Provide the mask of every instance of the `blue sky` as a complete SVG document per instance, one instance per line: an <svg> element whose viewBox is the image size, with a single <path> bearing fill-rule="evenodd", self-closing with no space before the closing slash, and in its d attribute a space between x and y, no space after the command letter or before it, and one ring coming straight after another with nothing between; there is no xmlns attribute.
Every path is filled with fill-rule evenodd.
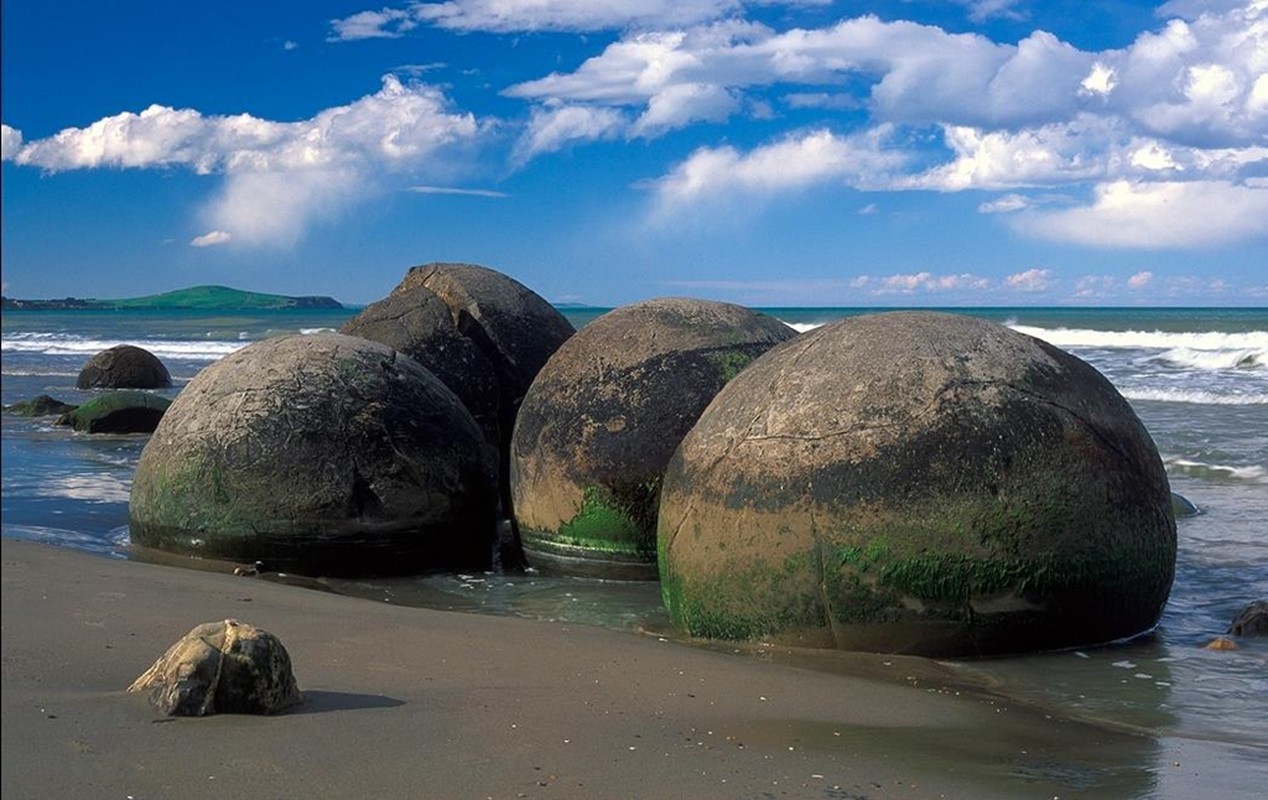
<svg viewBox="0 0 1268 800"><path fill-rule="evenodd" d="M5 0L2 7L3 277L5 295L20 297L122 297L206 283L364 303L384 295L412 264L442 260L481 263L511 274L552 301L614 305L662 295L688 295L756 305L1268 305L1268 0L1056 0L892 0L883 3L800 0L498 0L203 3Z"/></svg>

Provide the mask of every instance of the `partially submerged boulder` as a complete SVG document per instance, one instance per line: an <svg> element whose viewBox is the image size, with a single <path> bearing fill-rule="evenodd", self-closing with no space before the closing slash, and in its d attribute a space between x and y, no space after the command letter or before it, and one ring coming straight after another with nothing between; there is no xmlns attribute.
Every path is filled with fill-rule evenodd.
<svg viewBox="0 0 1268 800"><path fill-rule="evenodd" d="M1241 610L1228 629L1227 633L1234 636L1245 637L1257 637L1268 636L1268 600L1259 600L1251 603Z"/></svg>
<svg viewBox="0 0 1268 800"><path fill-rule="evenodd" d="M169 716L206 716L218 713L275 714L302 702L288 652L276 636L249 624L228 619L197 626L176 643L128 688L129 693L148 693L150 702L162 714Z"/></svg>
<svg viewBox="0 0 1268 800"><path fill-rule="evenodd" d="M565 317L545 300L509 276L481 266L455 263L432 263L412 268L389 296L370 305L342 327L340 332L382 343L417 360L456 394L477 422L498 457L504 514L510 514L507 492L509 442L520 403L539 370L574 330ZM521 561L513 530L508 528L500 547L503 562L510 566Z"/></svg>
<svg viewBox="0 0 1268 800"><path fill-rule="evenodd" d="M19 416L34 417L62 415L75 410L78 406L63 402L45 394L41 394L30 400L21 401L5 407L5 411Z"/></svg>
<svg viewBox="0 0 1268 800"><path fill-rule="evenodd" d="M125 344L109 348L94 355L80 371L77 381L77 389L109 388L158 389L171 387L171 379L168 370L156 356L143 348Z"/></svg>
<svg viewBox="0 0 1268 800"><path fill-rule="evenodd" d="M1141 633L1155 624L1169 593L1175 569L1176 531L1166 473L1147 431L1111 383L1084 362L1048 344L985 321L945 313L889 313L853 317L802 335L759 358L720 392L676 452L664 478L658 536L662 595L673 622L696 637L772 640L809 646L946 656L1017 652L1097 644Z"/></svg>
<svg viewBox="0 0 1268 800"><path fill-rule="evenodd" d="M267 565L268 569L311 575L403 574L441 566L485 568L490 564L496 509L496 466L475 422L453 393L418 363L381 344L335 333L267 339L239 350L201 371L180 394L140 456L129 502L131 537L138 545L176 553Z"/></svg>
<svg viewBox="0 0 1268 800"><path fill-rule="evenodd" d="M111 391L99 395L65 413L54 424L70 426L78 431L92 434L113 433L119 434L134 433L153 433L172 402L168 398L142 391Z"/></svg>
<svg viewBox="0 0 1268 800"><path fill-rule="evenodd" d="M755 357L797 333L778 319L728 303L664 297L619 308L596 319L563 344L538 375L521 407L511 451L511 494L525 554L531 565L563 573L621 579L655 579L655 525L662 473L676 446L717 392Z"/></svg>

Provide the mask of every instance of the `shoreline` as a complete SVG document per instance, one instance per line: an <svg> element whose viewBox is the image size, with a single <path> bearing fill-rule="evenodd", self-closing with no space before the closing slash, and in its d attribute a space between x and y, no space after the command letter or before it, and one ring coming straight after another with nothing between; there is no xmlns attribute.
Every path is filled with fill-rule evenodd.
<svg viewBox="0 0 1268 800"><path fill-rule="evenodd" d="M405 607L229 575L93 556L44 544L3 540L3 790L9 796L224 797L487 797L702 798L793 797L853 798L1178 797L1249 792L1248 772L1222 760L1226 744L1117 732L967 692L854 675L836 674L601 628ZM289 651L306 704L276 717L159 718L143 697L123 693L130 682L194 625L231 616L277 634Z"/></svg>

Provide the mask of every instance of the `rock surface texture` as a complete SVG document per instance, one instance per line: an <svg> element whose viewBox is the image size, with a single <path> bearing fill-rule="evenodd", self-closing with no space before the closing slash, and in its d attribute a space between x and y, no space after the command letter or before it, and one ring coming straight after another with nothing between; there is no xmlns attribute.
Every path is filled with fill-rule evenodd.
<svg viewBox="0 0 1268 800"><path fill-rule="evenodd" d="M102 388L120 388L153 389L171 387L171 379L168 370L157 357L143 348L127 344L116 346L100 352L93 356L81 370L77 379L77 388L83 389Z"/></svg>
<svg viewBox="0 0 1268 800"><path fill-rule="evenodd" d="M717 392L755 357L797 333L774 318L731 304L666 297L619 308L593 320L560 348L538 375L521 407L511 451L511 496L528 563L559 572L622 579L655 579L655 523L662 474L673 450Z"/></svg>
<svg viewBox="0 0 1268 800"><path fill-rule="evenodd" d="M1030 337L970 317L930 313L889 313L855 317L809 332L759 358L720 393L676 451L663 483L658 539L663 598L675 623L697 637L773 640L809 646L946 656L1018 652L1100 643L1142 632L1157 622L1174 576L1176 532L1168 483L1154 444L1128 404L1102 375L1077 358Z"/></svg>
<svg viewBox="0 0 1268 800"><path fill-rule="evenodd" d="M169 716L206 716L218 713L274 714L302 702L289 655L277 637L252 625L229 619L197 626L176 643L128 688L129 693L148 693L150 701L160 713Z"/></svg>
<svg viewBox="0 0 1268 800"><path fill-rule="evenodd" d="M470 264L436 263L413 267L389 296L370 305L342 327L341 332L381 343L412 357L436 375L467 407L498 455L504 506L510 506L506 491L510 440L520 403L542 365L575 331L565 317L545 300L515 280L495 270ZM521 560L512 530L501 544L502 559L510 564Z"/></svg>
<svg viewBox="0 0 1268 800"><path fill-rule="evenodd" d="M65 413L56 420L55 424L69 426L80 432L97 434L106 433L150 433L155 430L172 402L164 397L140 391L110 391L99 395Z"/></svg>
<svg viewBox="0 0 1268 800"><path fill-rule="evenodd" d="M269 339L249 346L202 370L179 395L142 453L133 483L130 507L131 535L136 544L172 552L263 564L269 570L336 575L405 573L436 566L486 567L489 563L495 523L495 466L477 426L453 393L413 360L379 344L337 333Z"/></svg>

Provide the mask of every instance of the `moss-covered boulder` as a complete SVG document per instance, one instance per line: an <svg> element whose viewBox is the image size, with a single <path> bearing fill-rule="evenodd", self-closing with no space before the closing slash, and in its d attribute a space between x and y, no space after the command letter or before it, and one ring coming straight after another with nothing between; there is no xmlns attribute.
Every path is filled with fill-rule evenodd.
<svg viewBox="0 0 1268 800"><path fill-rule="evenodd" d="M509 276L483 266L451 263L433 263L412 268L389 296L370 305L341 328L341 332L385 344L419 361L456 394L470 412L497 453L502 487L507 487L509 445L518 408L534 377L559 346L575 332L570 322L548 302ZM509 566L522 561L511 530L500 546L502 562ZM503 490L504 513L509 515L509 499Z"/></svg>
<svg viewBox="0 0 1268 800"><path fill-rule="evenodd" d="M30 400L20 401L5 407L5 412L20 416L31 417L62 415L75 410L78 406L63 402L45 394L41 394Z"/></svg>
<svg viewBox="0 0 1268 800"><path fill-rule="evenodd" d="M658 540L663 599L672 619L687 632L700 637L773 640L810 646L947 656L1015 652L1095 644L1141 633L1156 623L1175 575L1176 531L1168 483L1154 443L1128 404L1104 377L1078 358L1035 339L971 317L934 313L890 313L855 317L815 330L766 353L721 392L676 451L663 484Z"/></svg>
<svg viewBox="0 0 1268 800"><path fill-rule="evenodd" d="M475 422L453 393L416 362L383 345L334 333L273 339L255 343L202 370L183 390L142 452L133 482L130 507L131 538L135 544L182 554L262 563L269 569L300 573L345 575L407 573L438 566L487 567L490 563L496 511L496 468Z"/></svg>
<svg viewBox="0 0 1268 800"><path fill-rule="evenodd" d="M135 391L109 391L96 396L60 416L54 424L70 426L78 431L95 434L108 433L150 433L155 430L172 402L168 398L147 392Z"/></svg>
<svg viewBox="0 0 1268 800"><path fill-rule="evenodd" d="M81 370L77 379L77 389L110 388L158 389L172 386L169 371L156 356L143 348L125 344L109 348L94 355Z"/></svg>
<svg viewBox="0 0 1268 800"><path fill-rule="evenodd" d="M723 385L759 354L797 334L777 319L738 306L715 302L670 298L637 303L611 311L585 326L554 355L537 377L522 405L511 449L511 493L525 555L531 565L567 573L624 579L655 579L655 523L662 472L678 442Z"/></svg>

